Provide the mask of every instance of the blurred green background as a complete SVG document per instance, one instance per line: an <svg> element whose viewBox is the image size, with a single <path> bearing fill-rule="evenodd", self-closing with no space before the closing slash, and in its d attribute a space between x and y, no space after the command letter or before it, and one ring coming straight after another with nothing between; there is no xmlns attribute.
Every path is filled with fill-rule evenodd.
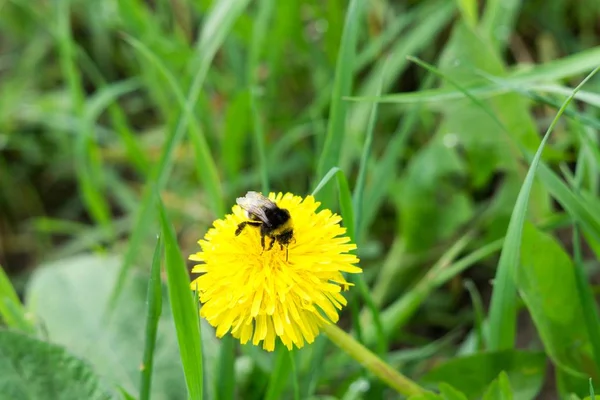
<svg viewBox="0 0 600 400"><path fill-rule="evenodd" d="M51 343L84 360L97 390L117 398L140 397L139 367L144 349L148 279L160 226L156 204L159 193L174 227L183 259L197 250L196 240L248 190L291 192L305 196L324 183L316 198L342 215L357 245L364 276L351 291L340 325L391 365L435 392L450 384L470 399L512 393L510 398L582 398L590 394L588 378L600 379L600 330L596 302L600 225L599 77L591 77L553 127L534 180L524 186L533 156L565 99L600 62L600 3L596 0L563 1L461 0L386 1L164 0L48 1L0 0L0 262L25 307L20 306L6 278L0 285L0 316L11 331L0 330L0 349L22 344L26 350ZM377 399L399 396L324 339L293 354L295 361L215 337L212 329L203 323L205 398L292 398L296 385L302 398ZM170 305L164 290L152 379L152 399L185 399L186 391ZM15 329L37 337L11 337ZM66 391L62 398L82 397Z"/></svg>

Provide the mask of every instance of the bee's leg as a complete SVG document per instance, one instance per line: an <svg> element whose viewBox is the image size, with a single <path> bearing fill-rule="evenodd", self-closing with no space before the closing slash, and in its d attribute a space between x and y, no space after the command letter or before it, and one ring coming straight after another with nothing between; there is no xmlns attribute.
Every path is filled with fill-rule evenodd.
<svg viewBox="0 0 600 400"><path fill-rule="evenodd" d="M246 226L247 225L247 221L241 222L243 223L238 224L237 228L235 232L235 235L238 236L243 230Z"/></svg>
<svg viewBox="0 0 600 400"><path fill-rule="evenodd" d="M262 231L261 234L261 245L264 252L265 246L265 235Z"/></svg>
<svg viewBox="0 0 600 400"><path fill-rule="evenodd" d="M289 250L287 246L286 247L286 263L289 259L288 257L289 255Z"/></svg>
<svg viewBox="0 0 600 400"><path fill-rule="evenodd" d="M271 238L271 240L268 250L269 252L272 249L275 242L275 238Z"/></svg>
<svg viewBox="0 0 600 400"><path fill-rule="evenodd" d="M262 225L262 223L257 221L245 221L241 223L239 223L237 228L235 232L235 235L238 236L244 229L247 225L258 227Z"/></svg>

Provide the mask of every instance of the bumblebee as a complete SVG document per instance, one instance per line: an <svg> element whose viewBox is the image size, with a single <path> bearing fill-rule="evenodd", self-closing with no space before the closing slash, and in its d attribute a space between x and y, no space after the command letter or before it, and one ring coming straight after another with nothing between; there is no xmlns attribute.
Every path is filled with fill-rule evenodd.
<svg viewBox="0 0 600 400"><path fill-rule="evenodd" d="M239 224L235 232L236 237L242 232L246 226L251 226L256 228L260 228L261 244L264 252L265 246L265 237L271 238L267 251L271 250L277 241L282 250L285 245L286 249L286 262L288 259L287 247L293 239L293 223L289 211L278 207L275 203L257 192L250 191L243 197L237 198L236 203L243 209L244 209L249 220Z"/></svg>

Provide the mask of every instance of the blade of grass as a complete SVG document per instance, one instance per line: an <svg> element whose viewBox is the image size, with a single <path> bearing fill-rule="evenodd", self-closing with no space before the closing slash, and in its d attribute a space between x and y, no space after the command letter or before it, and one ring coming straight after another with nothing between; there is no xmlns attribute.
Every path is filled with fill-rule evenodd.
<svg viewBox="0 0 600 400"><path fill-rule="evenodd" d="M200 95L200 92L208 71L216 52L225 39L233 24L248 3L248 0L219 1L206 18L197 48L198 60L193 63L196 71L186 98L186 106L182 110L182 114L175 129L167 137L158 163L152 169L146 185L121 268L114 288L111 294L108 307L109 314L114 307L123 288L128 272L141 245L144 236L149 230L153 217L156 190L154 186L160 191L167 183L172 168L174 151L179 144L193 116L188 110L192 110ZM203 148L202 156L197 162L208 163L211 158L207 148ZM217 215L222 215L223 205L213 198L214 205ZM215 189L220 183L211 173ZM192 142L198 149L199 143L192 138ZM197 134L191 137L197 139Z"/></svg>
<svg viewBox="0 0 600 400"><path fill-rule="evenodd" d="M70 25L70 0L60 0L57 6L57 36L60 66L68 87L74 114L82 120L82 129L78 134L75 149L75 170L83 202L95 222L102 226L110 232L112 228L109 207L102 193L101 165L98 155L98 149L93 139L93 125L85 116L84 105L85 101L81 75L75 63L75 53Z"/></svg>
<svg viewBox="0 0 600 400"><path fill-rule="evenodd" d="M146 176L149 170L149 161L140 143L138 142L135 134L128 124L126 114L120 105L116 100L118 96L125 94L130 90L133 90L142 84L135 78L113 84L108 84L94 63L86 53L78 47L78 59L86 72L90 79L98 89L98 91L87 104L85 113L90 121L94 121L99 117L102 110L108 106L108 112L111 122L123 145L130 160L137 170L142 176Z"/></svg>
<svg viewBox="0 0 600 400"><path fill-rule="evenodd" d="M365 141L359 165L359 169L354 190L353 201L353 205L355 213L355 221L354 238L357 244L362 242L362 230L363 201L366 182L367 168L371 154L375 125L377 118L378 103L373 103L366 133ZM380 96L381 94L383 82L385 76L387 63L384 66L380 79L379 85L376 91L376 96Z"/></svg>
<svg viewBox="0 0 600 400"><path fill-rule="evenodd" d="M348 6L337 62L331 99L327 132L317 167L317 177L323 176L325 172L339 164L341 150L344 139L347 104L342 98L351 94L353 73L358 35L364 2L357 0L351 0Z"/></svg>
<svg viewBox="0 0 600 400"><path fill-rule="evenodd" d="M587 331L592 348L592 352L596 366L600 367L600 320L594 294L592 288L589 283L586 273L581 248L581 240L578 223L574 219L573 224L573 258L575 270L575 281L580 302ZM585 151L586 145L582 142L579 154L575 175L574 188L577 194L580 192L582 184L585 164L582 162ZM579 136L586 136L585 131Z"/></svg>
<svg viewBox="0 0 600 400"><path fill-rule="evenodd" d="M507 43L519 13L519 9L521 5L521 1L517 0L489 0L486 4L481 22L482 31L489 37L493 45L499 50L503 50Z"/></svg>
<svg viewBox="0 0 600 400"><path fill-rule="evenodd" d="M212 208L216 215L221 215L224 213L223 200L219 176L215 161L212 156L206 139L198 122L194 117L193 111L191 105L186 98L175 76L159 58L145 45L141 42L131 37L125 37L125 40L131 44L150 64L154 66L167 82L184 114L188 116L188 121L190 132L189 136L195 152L197 162L195 163L197 173L202 179L210 199Z"/></svg>
<svg viewBox="0 0 600 400"><path fill-rule="evenodd" d="M162 240L159 235L155 248L150 275L148 282L147 301L146 328L145 345L143 358L140 370L141 371L140 388L140 400L150 400L153 366L154 350L155 349L158 325L162 309L162 285L160 273L161 269L161 264Z"/></svg>
<svg viewBox="0 0 600 400"><path fill-rule="evenodd" d="M311 193L312 196L316 196L320 191L337 173L341 171L339 167L332 167L323 177L318 183Z"/></svg>
<svg viewBox="0 0 600 400"><path fill-rule="evenodd" d="M525 86L540 82L554 81L576 76L591 70L600 64L600 48L592 48L567 57L542 64L526 70L517 70L509 74L504 80L515 86ZM416 92L394 94L382 96L378 98L370 97L346 97L346 99L354 101L373 101L389 103L397 103L410 104L426 102L442 102L464 98L463 92L449 88L433 89ZM483 84L473 87L469 87L469 93L478 98L489 97L506 93L508 89L492 84Z"/></svg>
<svg viewBox="0 0 600 400"><path fill-rule="evenodd" d="M541 160L539 166L538 176L550 193L571 215L576 216L580 224L585 227L587 232L600 240L600 217L589 211L581 197L570 190L565 183L560 180L553 171L548 168ZM507 128L487 105L482 101L473 95L471 91L466 89L434 67L411 56L412 60L424 68L446 80L454 86L476 105L489 115L503 131L511 137ZM530 163L533 158L531 154L519 144L517 143L518 148L526 159ZM501 85L513 87L506 83L506 80L501 81L496 78L484 73L480 72L480 74L490 80L495 81L502 82ZM563 112L566 114L569 110L563 107ZM576 96L577 92L575 93L570 96Z"/></svg>
<svg viewBox="0 0 600 400"><path fill-rule="evenodd" d="M400 52L399 47L405 54L414 53L414 48L411 43L420 43L427 42L427 40L422 40L423 36L411 30L406 32L406 35L397 38L401 31L415 20L419 20L430 15L434 11L444 7L448 2L443 0L438 2L425 3L400 15L395 16L391 22L380 35L365 43L365 47L361 52L357 54L356 62L354 66L354 74L357 74L373 63L385 50L395 40L408 42L400 48L399 42L390 51L393 53ZM313 116L322 114L331 100L332 84L328 84L321 88L318 95L311 105L301 116L300 120L309 119ZM451 9L447 9L449 14Z"/></svg>
<svg viewBox="0 0 600 400"><path fill-rule="evenodd" d="M478 13L479 15L478 5L477 1L473 0L457 0L457 2L462 18L467 24L471 29L475 29L478 23Z"/></svg>
<svg viewBox="0 0 600 400"><path fill-rule="evenodd" d="M300 400L300 396L298 372L296 366L296 360L295 353L293 350L288 352L289 358L290 358L291 374L293 392L294 396L294 400Z"/></svg>
<svg viewBox="0 0 600 400"><path fill-rule="evenodd" d="M8 328L13 328L27 333L34 334L36 329L27 317L26 311L18 297L18 296L3 267L0 265L0 316Z"/></svg>
<svg viewBox="0 0 600 400"><path fill-rule="evenodd" d="M463 284L469 293L471 299L472 307L474 312L474 316L475 326L474 326L477 342L475 347L478 351L482 351L486 348L484 333L483 329L485 317L485 313L482 300L480 294L472 280L468 280Z"/></svg>
<svg viewBox="0 0 600 400"><path fill-rule="evenodd" d="M480 259L485 257L494 252L494 247L484 246L477 252L472 253L472 257L465 262L460 260L453 263L452 262L466 247L470 243L474 236L471 231L462 237L447 250L431 268L429 272L408 291L384 310L381 314L381 322L384 329L384 334L386 338L390 337L405 325L425 299L430 295L432 291L444 283L453 276L470 266ZM369 319L363 318L362 322L367 328L365 331L365 339L366 343L373 343L376 339L375 332ZM448 271L452 271L454 275L450 275ZM443 275L444 279L439 278Z"/></svg>
<svg viewBox="0 0 600 400"><path fill-rule="evenodd" d="M410 65L406 58L407 55L420 53L431 47L442 31L452 21L456 9L455 2L451 1L436 2L438 1L425 2L423 7L414 18L417 22L400 37L394 43L387 52L387 58L374 62L370 71L361 77L361 83L356 91L359 96L372 95L381 83L383 93L392 90L402 75ZM368 122L370 110L367 104L351 104L351 112L349 116L348 131L353 135L365 130ZM383 74L384 65L388 72ZM383 75L383 82L380 82Z"/></svg>
<svg viewBox="0 0 600 400"><path fill-rule="evenodd" d="M378 354L383 355L387 353L387 342L380 316L379 310L374 301L362 274L353 275L349 278L357 287L371 314L375 328L377 349ZM351 193L345 176L341 170L338 170L337 177L340 207L342 216L344 220L348 235L352 241L356 243L355 234L355 219L353 210ZM357 331L359 339L361 339L360 333L362 329L360 321L358 309L352 309L354 326Z"/></svg>
<svg viewBox="0 0 600 400"><path fill-rule="evenodd" d="M585 271L581 250L581 240L577 223L573 225L573 259L575 266L575 280L580 303L583 311L584 320L591 345L595 364L600 367L600 320L593 291L588 281Z"/></svg>
<svg viewBox="0 0 600 400"><path fill-rule="evenodd" d="M513 276L513 269L517 268L519 261L522 232L527 210L529 196L544 147L561 116L577 92L600 68L596 67L573 91L563 104L545 134L532 161L520 191L510 219L504 244L500 256L491 299L489 315L489 348L493 351L513 348L515 343L517 309L516 311L516 288Z"/></svg>
<svg viewBox="0 0 600 400"><path fill-rule="evenodd" d="M289 376L291 371L290 358L288 354L289 350L283 346L277 346L274 365L273 366L271 377L267 388L267 392L265 396L265 400L276 400L281 398L287 384Z"/></svg>
<svg viewBox="0 0 600 400"><path fill-rule="evenodd" d="M520 86L516 86L503 79L478 70L476 73L491 82L508 91L518 93L535 101L552 107L558 110L562 104L546 96L533 92L537 86L535 85L530 88ZM566 109L563 114L597 129L600 128L600 122L586 115L579 112L575 109ZM567 96L571 93L571 89L563 88L560 94ZM574 97L576 98L589 103L588 99L579 97L580 92Z"/></svg>
<svg viewBox="0 0 600 400"><path fill-rule="evenodd" d="M377 162L374 168L370 184L366 191L366 203L370 206L363 212L364 216L362 225L363 229L368 229L375 217L377 210L379 210L386 194L388 193L390 186L398 174L396 170L397 161L403 156L405 147L412 132L414 132L418 121L420 120L422 106L418 104L411 106L399 124L392 138L386 147L382 157ZM431 87L435 81L435 76L432 74L428 74L423 81L419 91L425 90Z"/></svg>
<svg viewBox="0 0 600 400"><path fill-rule="evenodd" d="M575 217L582 228L600 242L600 217L591 211L586 205L581 196L573 192L546 164L540 162L538 174L539 179L542 181L551 194L570 215Z"/></svg>
<svg viewBox="0 0 600 400"><path fill-rule="evenodd" d="M335 175L337 180L339 196L339 203L342 217L349 237L353 242L355 237L354 222L354 213L352 205L352 197L347 180L343 172L337 167L332 167L320 181L312 193L313 196L320 191L331 178ZM361 274L357 276L352 276L348 278L356 285L372 316L376 330L377 347L379 352L384 353L387 347L387 343L380 317L379 316L379 311ZM351 308L354 324L359 339L362 326L360 325L357 308Z"/></svg>
<svg viewBox="0 0 600 400"><path fill-rule="evenodd" d="M586 228L586 232L592 235L598 240L600 240L600 217L591 212L586 206L584 200L578 195L572 192L564 182L559 179L555 173L540 160L538 170L538 176L553 197L572 215L576 217L581 225ZM451 83L454 87L492 118L493 121L510 137L509 131L503 123L490 108L480 99L473 95L472 91L466 89L443 73L436 68L424 62L413 57L410 57L413 61L434 74L437 75ZM527 161L531 163L533 158L530 153L517 143L517 147L523 155ZM488 74L479 73L483 76L494 81L500 81L496 78L492 77ZM501 81L503 86L509 86L506 80ZM563 112L566 113L567 109L563 107ZM576 96L577 92L571 94L571 96Z"/></svg>
<svg viewBox="0 0 600 400"><path fill-rule="evenodd" d="M303 390L301 394L303 399L310 398L315 392L322 372L326 351L329 343L327 339L322 336L318 336L312 346L313 349L312 358L310 365L310 371L306 380L306 384L301 386L307 390Z"/></svg>
<svg viewBox="0 0 600 400"><path fill-rule="evenodd" d="M215 398L226 400L231 400L235 398L235 358L236 342L232 335L226 335L221 339L221 343L218 362L218 376L215 377L217 394Z"/></svg>
<svg viewBox="0 0 600 400"><path fill-rule="evenodd" d="M261 109L257 102L257 89L255 88L250 90L249 98L252 122L253 122L253 132L258 161L258 167L260 176L262 192L266 195L269 193L269 174L266 156L266 148L264 127L263 126L260 115Z"/></svg>
<svg viewBox="0 0 600 400"><path fill-rule="evenodd" d="M266 153L266 142L264 126L261 119L263 109L260 104L258 93L259 87L257 74L261 55L261 51L265 46L265 41L275 5L273 0L259 0L258 14L254 23L250 51L248 69L249 99L250 103L251 117L253 121L253 130L258 161L258 168L260 171L262 193L269 194L269 181L267 160Z"/></svg>
<svg viewBox="0 0 600 400"><path fill-rule="evenodd" d="M199 328L195 302L197 300L192 298L192 292L190 288L190 282L185 262L183 258L174 232L160 198L157 193L158 212L160 216L161 228L165 246L165 267L170 304L177 335L180 355L188 391L188 396L192 399L202 400L203 386L203 369L201 339L201 333Z"/></svg>

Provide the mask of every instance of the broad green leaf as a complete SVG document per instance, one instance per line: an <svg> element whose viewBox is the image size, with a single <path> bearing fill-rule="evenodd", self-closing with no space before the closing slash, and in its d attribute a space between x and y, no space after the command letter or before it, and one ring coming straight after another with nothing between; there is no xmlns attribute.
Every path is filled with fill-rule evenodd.
<svg viewBox="0 0 600 400"><path fill-rule="evenodd" d="M466 395L470 399L479 398L485 391L489 383L497 377L500 372L505 371L510 378L516 398L520 400L534 399L541 388L544 381L544 376L546 368L546 359L544 353L511 350L498 352L480 353L463 357L455 357L435 368L425 375L424 381L436 383L441 382L449 384Z"/></svg>
<svg viewBox="0 0 600 400"><path fill-rule="evenodd" d="M148 276L137 273L133 274L127 284L113 316L108 322L102 318L104 307L117 276L120 259L114 256L101 257L89 255L60 260L36 269L26 290L26 307L40 322L46 331L50 341L62 345L75 354L88 360L97 372L113 386L121 386L130 393L138 395L140 373L139 368L144 349L144 345ZM186 394L181 362L177 353L177 342L169 302L165 295L158 324L157 341L154 353L152 384L153 399L183 398ZM219 344L212 335L205 335L205 345L208 364L213 363ZM202 328L210 333L213 329L205 324Z"/></svg>
<svg viewBox="0 0 600 400"><path fill-rule="evenodd" d="M573 263L568 255L551 235L542 232L527 223L524 228L521 256L521 267L516 269L515 276L518 289L533 320L547 353L560 370L579 379L591 376L596 378L600 375L593 362L593 357L581 307L579 303Z"/></svg>
<svg viewBox="0 0 600 400"><path fill-rule="evenodd" d="M38 400L73 399L79 399L100 400L117 398L104 389L99 379L89 365L69 353L63 348L20 333L0 329L0 397L4 399L34 399Z"/></svg>

